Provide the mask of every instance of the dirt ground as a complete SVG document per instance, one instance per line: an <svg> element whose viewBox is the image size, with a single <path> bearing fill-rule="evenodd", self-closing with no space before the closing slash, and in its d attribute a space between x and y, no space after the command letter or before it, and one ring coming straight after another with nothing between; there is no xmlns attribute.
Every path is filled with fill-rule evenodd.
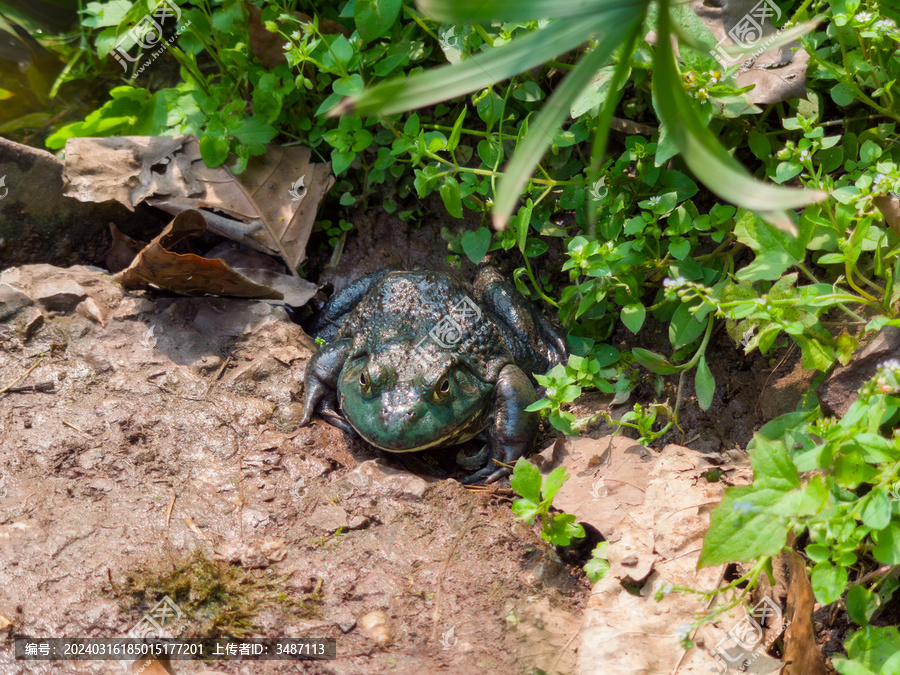
<svg viewBox="0 0 900 675"><path fill-rule="evenodd" d="M565 563L532 529L512 518L509 488L466 489L454 481L414 475L389 458L321 421L299 430L299 383L313 346L280 307L253 301L125 293L99 268L34 265L7 269L0 278L0 387L13 386L0 395L0 630L0 673L123 673L119 662L14 661L11 637L124 637L166 596L183 612L165 630L185 638L227 634L261 637L329 637L337 639L337 660L325 662L172 662L174 673L198 673L209 668L228 673L574 673L580 623L591 588L579 566ZM667 438L707 453L743 447L762 422L793 407L808 385L788 354L744 359L723 330L712 341L708 358L720 388L711 411L700 413L688 388L680 420L685 437ZM441 264L446 253L438 224L417 228L362 215L339 267L321 279L337 285L390 262L409 266ZM588 395L575 409L579 416L597 411L609 398ZM647 331L640 346L667 352L665 334ZM366 632L363 616L383 612L384 627ZM653 400L650 380L635 391L635 400ZM592 436L609 432L598 425Z"/></svg>

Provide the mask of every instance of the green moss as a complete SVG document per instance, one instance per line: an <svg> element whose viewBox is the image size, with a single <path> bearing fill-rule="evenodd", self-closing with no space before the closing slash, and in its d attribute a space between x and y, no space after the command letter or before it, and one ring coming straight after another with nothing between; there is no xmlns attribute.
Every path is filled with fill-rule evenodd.
<svg viewBox="0 0 900 675"><path fill-rule="evenodd" d="M222 637L245 638L259 634L254 628L256 617L261 611L275 609L289 614L293 617L308 618L318 616L318 605L322 598L321 584L312 592L302 597L291 595L285 589L288 575L279 575L269 571L258 573L227 563L210 559L199 549L179 561L158 564L128 573L124 586L113 587L114 594L123 598L127 611L134 614L137 621L167 595L184 613L180 618L166 625L167 630L180 637Z"/></svg>

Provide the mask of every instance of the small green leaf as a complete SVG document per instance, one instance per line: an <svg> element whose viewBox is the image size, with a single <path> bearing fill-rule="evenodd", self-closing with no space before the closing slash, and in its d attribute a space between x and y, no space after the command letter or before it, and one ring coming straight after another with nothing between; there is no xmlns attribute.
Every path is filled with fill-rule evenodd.
<svg viewBox="0 0 900 675"><path fill-rule="evenodd" d="M217 167L221 165L227 160L229 153L229 143L227 139L217 135L204 135L199 142L199 148L203 159L207 166L211 168Z"/></svg>
<svg viewBox="0 0 900 675"><path fill-rule="evenodd" d="M867 626L876 609L879 607L878 596L870 592L862 585L858 584L850 587L847 593L847 597L846 601L848 614L853 621L861 626Z"/></svg>
<svg viewBox="0 0 900 675"><path fill-rule="evenodd" d="M558 546L568 546L572 539L585 537L584 527L579 524L575 524L575 515L571 514L562 514L553 517L550 521L549 526L541 532L542 537L548 542Z"/></svg>
<svg viewBox="0 0 900 675"><path fill-rule="evenodd" d="M847 106L853 103L855 99L853 92L848 86L840 82L830 89L831 97L838 106Z"/></svg>
<svg viewBox="0 0 900 675"><path fill-rule="evenodd" d="M445 207L450 215L456 218L463 218L462 204L459 185L455 178L448 176L440 188L440 194L444 203Z"/></svg>
<svg viewBox="0 0 900 675"><path fill-rule="evenodd" d="M767 161L771 156L771 145L767 136L755 130L751 130L747 140L752 153L760 160Z"/></svg>
<svg viewBox="0 0 900 675"><path fill-rule="evenodd" d="M890 523L892 510L889 498L886 492L883 488L875 488L865 497L863 507L860 513L860 517L865 525L875 530L881 530L887 527Z"/></svg>
<svg viewBox="0 0 900 675"><path fill-rule="evenodd" d="M836 601L841 597L848 583L848 574L845 568L836 566L827 560L814 565L811 575L811 584L817 600L826 605Z"/></svg>
<svg viewBox="0 0 900 675"><path fill-rule="evenodd" d="M882 564L895 565L900 564L900 526L896 523L890 523L887 527L881 530L877 530L872 533L872 538L875 543L872 553L876 560Z"/></svg>
<svg viewBox="0 0 900 675"><path fill-rule="evenodd" d="M553 470L545 477L543 486L541 492L543 501L547 502L549 505L555 497L559 490L569 477L566 473L565 468L561 466Z"/></svg>
<svg viewBox="0 0 900 675"><path fill-rule="evenodd" d="M710 408L715 390L715 380L708 366L704 355L702 355L698 361L695 379L695 389L697 394L698 404L702 410L707 410Z"/></svg>
<svg viewBox="0 0 900 675"><path fill-rule="evenodd" d="M471 262L476 265L480 263L486 254L490 246L492 236L490 230L486 227L481 226L477 231L468 230L464 233L461 241L464 252Z"/></svg>
<svg viewBox="0 0 900 675"><path fill-rule="evenodd" d="M703 333L706 327L706 323L697 320L690 311L689 307L684 304L680 304L670 319L669 332L669 338L675 350L690 344L699 338Z"/></svg>
<svg viewBox="0 0 900 675"><path fill-rule="evenodd" d="M530 501L536 505L541 503L540 491L541 489L541 477L538 468L533 464L525 459L520 457L515 466L510 481L512 489L523 498Z"/></svg>
<svg viewBox="0 0 900 675"><path fill-rule="evenodd" d="M454 151L458 145L460 140L462 127L469 107L464 105L462 110L455 122L448 140L446 149L450 152Z"/></svg>
<svg viewBox="0 0 900 675"><path fill-rule="evenodd" d="M637 334L640 330L645 320L646 314L646 310L641 303L633 303L624 306L621 311L620 315L623 323L633 334Z"/></svg>
<svg viewBox="0 0 900 675"><path fill-rule="evenodd" d="M383 36L389 32L391 27L397 19L401 10L402 0L356 0L354 11L354 20L360 36L364 41L368 42Z"/></svg>
<svg viewBox="0 0 900 675"><path fill-rule="evenodd" d="M632 355L638 363L652 372L664 375L679 373L683 368L672 364L663 355L641 348L632 348Z"/></svg>

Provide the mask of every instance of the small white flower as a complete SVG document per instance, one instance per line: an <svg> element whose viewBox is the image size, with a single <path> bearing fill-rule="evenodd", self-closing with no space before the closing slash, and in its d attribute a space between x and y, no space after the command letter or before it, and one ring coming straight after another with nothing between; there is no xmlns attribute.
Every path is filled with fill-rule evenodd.
<svg viewBox="0 0 900 675"><path fill-rule="evenodd" d="M295 30L295 31L291 33L290 37L295 40L299 40L301 38L301 34L299 31Z"/></svg>
<svg viewBox="0 0 900 675"><path fill-rule="evenodd" d="M690 624L683 624L678 626L676 630L676 636L680 643L689 639L692 628Z"/></svg>
<svg viewBox="0 0 900 675"><path fill-rule="evenodd" d="M857 13L854 18L858 22L862 24L867 24L872 21L873 17L872 13L866 11L862 11Z"/></svg>
<svg viewBox="0 0 900 675"><path fill-rule="evenodd" d="M889 34L893 31L895 27L892 21L888 19L880 19L874 24L873 28L877 31L883 34Z"/></svg>
<svg viewBox="0 0 900 675"><path fill-rule="evenodd" d="M722 73L719 71L713 71L710 73L709 84L718 84L722 79Z"/></svg>
<svg viewBox="0 0 900 675"><path fill-rule="evenodd" d="M664 278L662 284L664 288L674 290L682 287L688 283L684 277L680 276L673 279L668 277Z"/></svg>
<svg viewBox="0 0 900 675"><path fill-rule="evenodd" d="M660 202L660 197L656 196L649 198L649 205L651 208L657 206Z"/></svg>
<svg viewBox="0 0 900 675"><path fill-rule="evenodd" d="M801 162L809 161L811 156L809 149L805 149L800 152L799 158Z"/></svg>
<svg viewBox="0 0 900 675"><path fill-rule="evenodd" d="M881 368L887 372L900 372L900 360L894 358L886 361L881 364Z"/></svg>
<svg viewBox="0 0 900 675"><path fill-rule="evenodd" d="M285 43L283 47L284 51L289 51L294 46L290 43Z"/></svg>

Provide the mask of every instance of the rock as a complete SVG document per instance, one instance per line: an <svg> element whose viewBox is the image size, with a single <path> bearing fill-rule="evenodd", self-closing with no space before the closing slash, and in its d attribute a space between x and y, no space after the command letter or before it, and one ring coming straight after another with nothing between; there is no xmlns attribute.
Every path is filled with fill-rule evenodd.
<svg viewBox="0 0 900 675"><path fill-rule="evenodd" d="M102 326L106 325L105 316L93 298L88 297L77 305L76 311L83 316L94 321Z"/></svg>
<svg viewBox="0 0 900 675"><path fill-rule="evenodd" d="M135 318L142 314L151 313L155 310L155 304L151 301L145 298L135 297L126 297L122 302L114 314L114 318L119 319L130 319Z"/></svg>
<svg viewBox="0 0 900 675"><path fill-rule="evenodd" d="M422 500L429 483L423 479L400 470L394 469L384 464L382 459L364 461L342 482L351 487L368 494L378 494L391 497Z"/></svg>
<svg viewBox="0 0 900 675"><path fill-rule="evenodd" d="M332 505L321 505L316 508L310 517L306 520L306 524L312 527L324 530L329 533L337 530L342 527L346 528L348 523L347 514L342 508Z"/></svg>
<svg viewBox="0 0 900 675"><path fill-rule="evenodd" d="M857 354L849 365L836 368L819 387L818 394L823 413L841 418L856 399L859 388L875 374L880 363L891 358L900 358L900 328L893 326L885 326L873 340Z"/></svg>
<svg viewBox="0 0 900 675"><path fill-rule="evenodd" d="M347 529L352 530L359 530L367 528L371 522L370 518L363 516L358 515L351 518L348 524Z"/></svg>
<svg viewBox="0 0 900 675"><path fill-rule="evenodd" d="M50 311L68 312L73 310L83 299L87 297L87 293L83 286L71 279L63 277L49 280L36 282L32 293L34 300L41 304Z"/></svg>
<svg viewBox="0 0 900 675"><path fill-rule="evenodd" d="M0 177L4 177L8 193L0 202L0 240L7 242L2 252L0 268L42 260L61 265L74 265L86 260L94 260L98 252L107 248L110 237L106 224L112 221L133 236L155 228L158 216L154 210L142 204L133 211L118 203L85 203L63 195L63 163L47 151L14 142L0 137Z"/></svg>
<svg viewBox="0 0 900 675"><path fill-rule="evenodd" d="M21 309L34 303L26 294L6 283L0 283L0 321L4 321L8 318L13 316Z"/></svg>

